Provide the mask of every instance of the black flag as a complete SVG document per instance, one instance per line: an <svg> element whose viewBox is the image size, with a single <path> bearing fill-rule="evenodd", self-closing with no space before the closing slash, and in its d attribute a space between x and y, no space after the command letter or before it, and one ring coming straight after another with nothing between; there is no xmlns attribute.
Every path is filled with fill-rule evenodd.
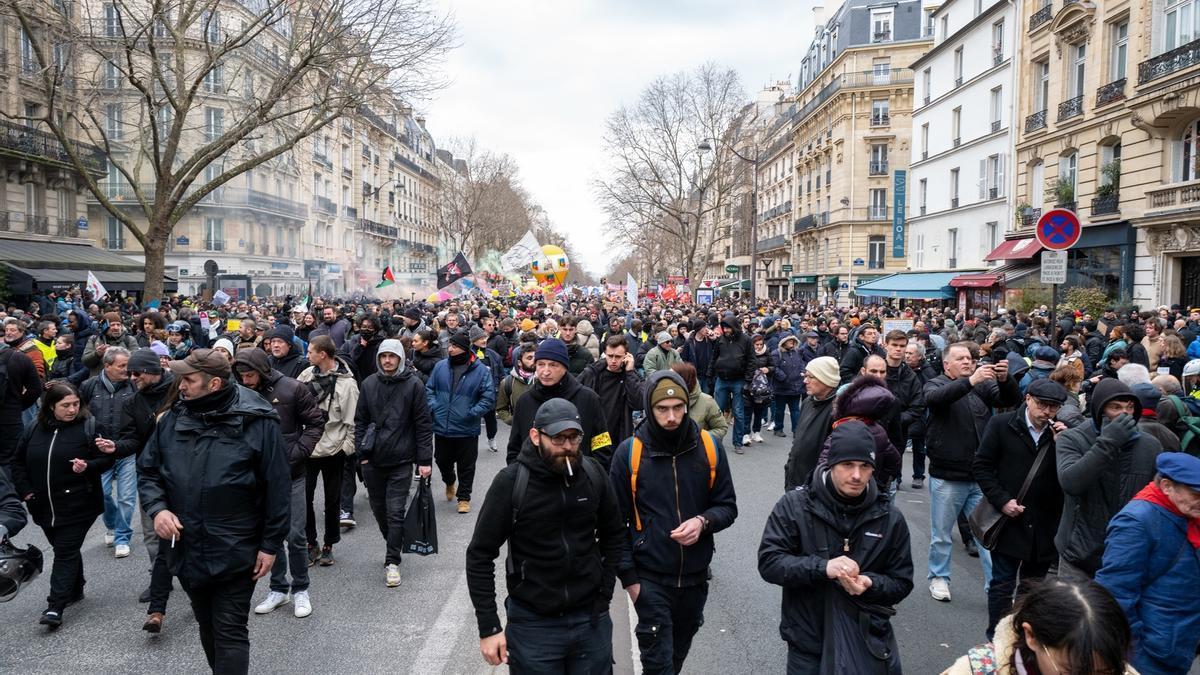
<svg viewBox="0 0 1200 675"><path fill-rule="evenodd" d="M463 253L459 252L451 262L438 269L437 276L437 287L439 290L472 273L472 269Z"/></svg>

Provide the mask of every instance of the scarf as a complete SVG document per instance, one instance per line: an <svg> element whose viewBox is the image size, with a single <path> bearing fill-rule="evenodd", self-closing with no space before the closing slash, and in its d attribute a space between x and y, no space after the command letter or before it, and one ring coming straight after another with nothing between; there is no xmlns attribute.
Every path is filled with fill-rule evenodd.
<svg viewBox="0 0 1200 675"><path fill-rule="evenodd" d="M195 399L182 399L183 406L192 414L200 415L214 412L230 404L237 395L236 388L233 384L228 384L217 391Z"/></svg>
<svg viewBox="0 0 1200 675"><path fill-rule="evenodd" d="M1161 507L1169 512L1187 520L1187 539L1194 549L1200 549L1200 519L1189 518L1180 511L1169 498L1155 483L1151 482L1132 498L1135 500L1145 501Z"/></svg>

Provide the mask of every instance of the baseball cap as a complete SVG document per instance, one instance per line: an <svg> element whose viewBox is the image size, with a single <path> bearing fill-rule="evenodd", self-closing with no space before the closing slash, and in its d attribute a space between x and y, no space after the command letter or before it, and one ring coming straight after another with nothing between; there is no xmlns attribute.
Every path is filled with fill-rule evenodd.
<svg viewBox="0 0 1200 675"><path fill-rule="evenodd" d="M565 431L573 429L583 434L579 413L576 406L569 401L559 398L555 398L547 401L540 406L535 414L534 427L546 434L552 436L557 436Z"/></svg>
<svg viewBox="0 0 1200 675"><path fill-rule="evenodd" d="M191 352L185 359L170 361L169 366L174 375L181 376L201 372L214 377L229 378L231 374L229 361L225 356L211 349L198 349Z"/></svg>

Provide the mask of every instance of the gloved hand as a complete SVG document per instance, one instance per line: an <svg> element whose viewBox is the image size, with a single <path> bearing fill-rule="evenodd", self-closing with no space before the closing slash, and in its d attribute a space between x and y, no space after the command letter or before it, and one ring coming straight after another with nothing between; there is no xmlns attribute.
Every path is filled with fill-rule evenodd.
<svg viewBox="0 0 1200 675"><path fill-rule="evenodd" d="M1130 414L1122 414L1114 418L1106 421L1104 424L1100 434L1101 438L1106 440L1120 447L1129 441L1136 429L1136 420Z"/></svg>

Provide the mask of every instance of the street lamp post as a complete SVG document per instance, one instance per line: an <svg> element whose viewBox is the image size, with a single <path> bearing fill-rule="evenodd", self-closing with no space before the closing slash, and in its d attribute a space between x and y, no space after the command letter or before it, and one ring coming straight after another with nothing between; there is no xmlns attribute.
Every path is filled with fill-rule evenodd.
<svg viewBox="0 0 1200 675"><path fill-rule="evenodd" d="M707 141L712 140L723 144L727 150L739 159L751 165L753 170L750 196L751 226L750 259L750 304L753 309L756 305L757 255L758 225L757 202L757 178L758 166L760 158L756 146L754 158L744 156L735 149L725 140L713 138L702 140L696 148L702 152L713 149Z"/></svg>

